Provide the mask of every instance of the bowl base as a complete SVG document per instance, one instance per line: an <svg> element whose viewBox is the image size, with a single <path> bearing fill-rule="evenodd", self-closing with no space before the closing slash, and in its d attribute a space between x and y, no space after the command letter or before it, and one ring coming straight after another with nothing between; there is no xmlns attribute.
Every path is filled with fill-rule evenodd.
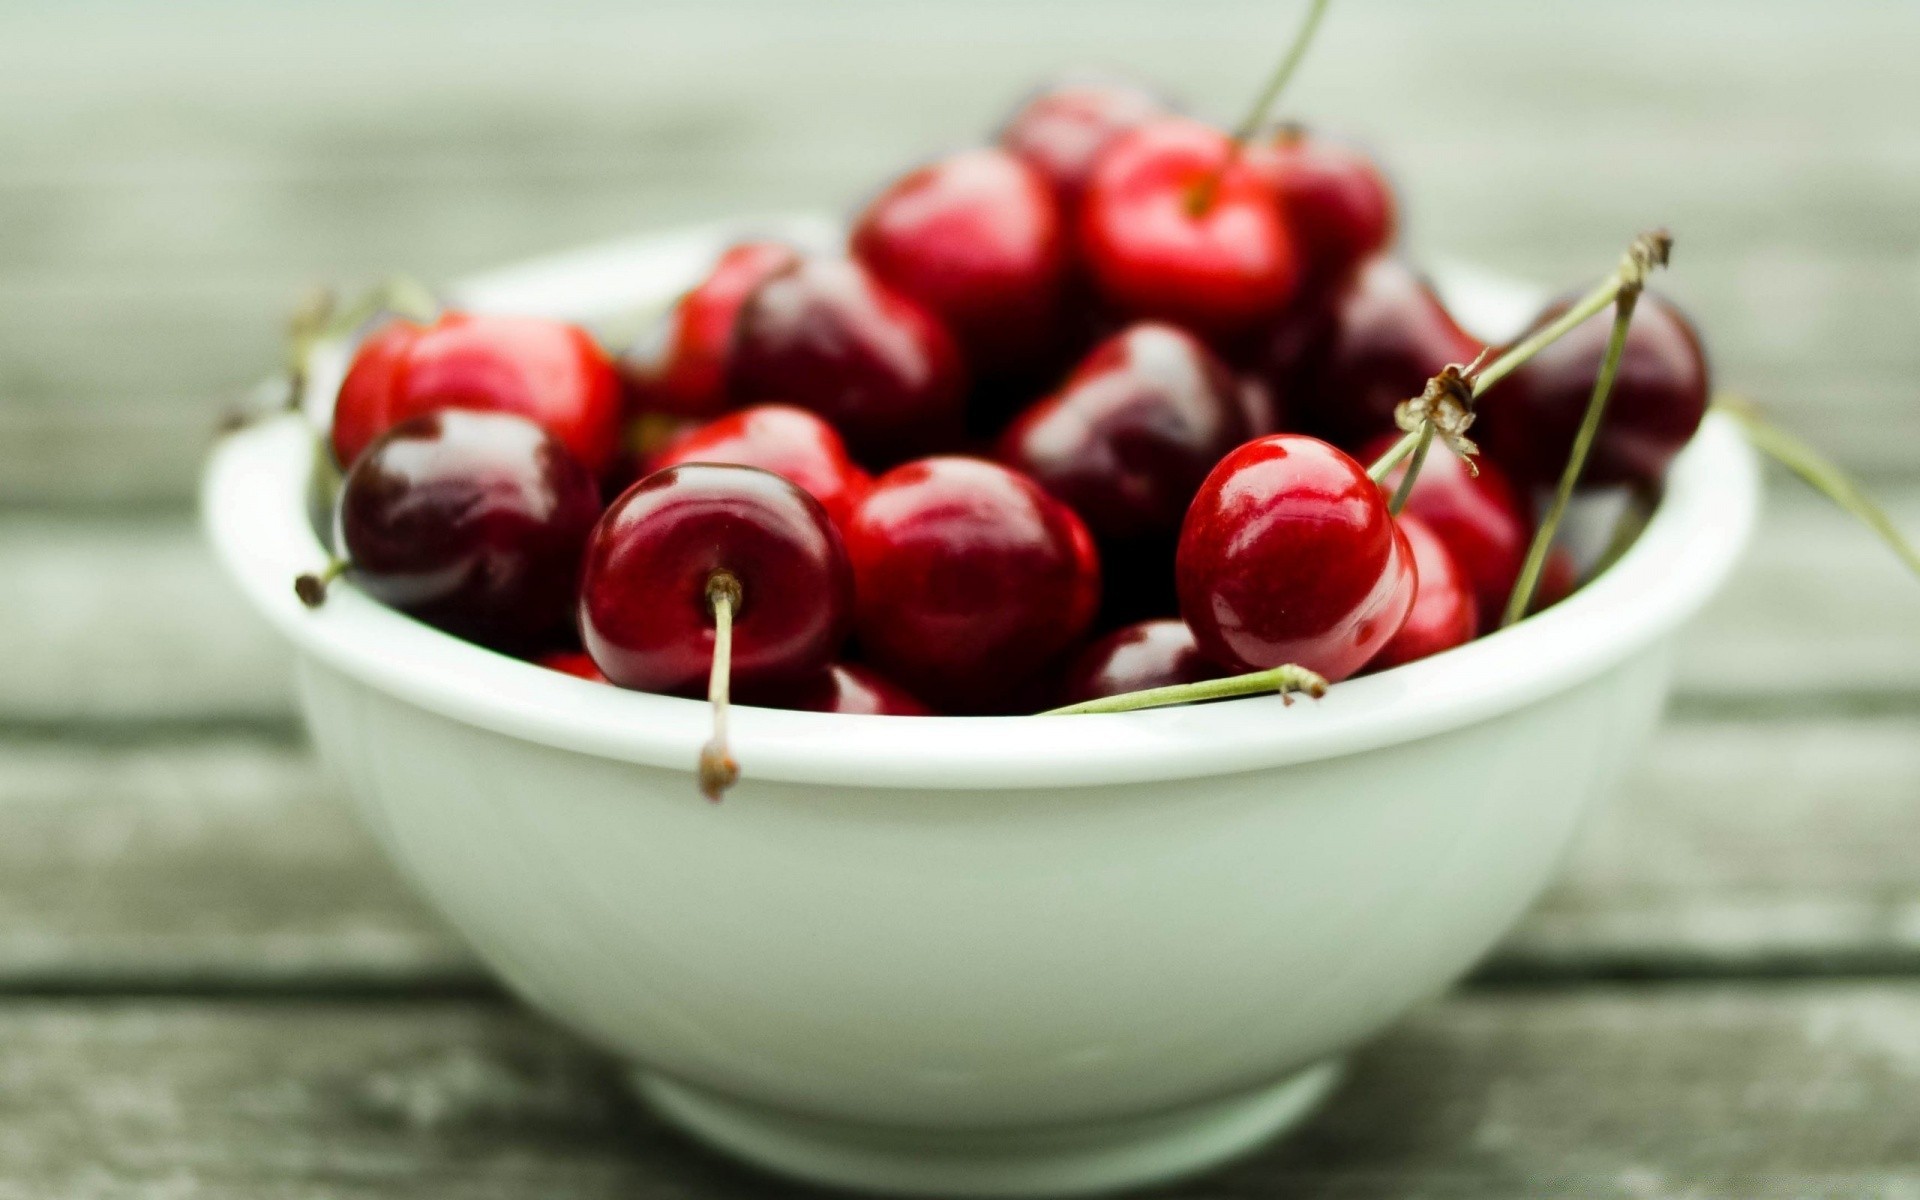
<svg viewBox="0 0 1920 1200"><path fill-rule="evenodd" d="M740 1101L641 1070L634 1073L634 1088L657 1114L708 1144L767 1170L812 1183L863 1191L903 1195L963 1197L1061 1197L1148 1186L1204 1171L1255 1148L1311 1114L1339 1077L1339 1061L1326 1061L1256 1090L1144 1117L1032 1130L946 1131L879 1127L796 1115Z"/></svg>

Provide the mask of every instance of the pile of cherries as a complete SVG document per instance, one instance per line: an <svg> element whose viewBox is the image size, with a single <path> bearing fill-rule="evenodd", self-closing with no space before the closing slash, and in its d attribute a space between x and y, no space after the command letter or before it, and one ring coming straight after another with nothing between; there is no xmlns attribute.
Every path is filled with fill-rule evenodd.
<svg viewBox="0 0 1920 1200"><path fill-rule="evenodd" d="M1367 466L1401 439L1394 411L1437 375L1483 355L1418 272L1392 254L1397 203L1377 164L1354 147L1291 125L1237 140L1129 82L1083 77L1047 87L1018 107L993 140L905 173L857 213L844 255L755 241L730 247L638 346L610 356L582 329L545 320L454 312L381 324L362 342L339 392L330 439L344 476L333 534L342 569L375 598L474 642L627 688L788 708L867 714L1010 714L1290 665L1332 681L1434 655L1489 631L1508 602L1534 531L1532 496L1562 475L1609 336L1600 313L1513 370L1477 413L1478 463L1435 448L1375 482ZM1695 330L1668 302L1642 296L1582 485L1652 487L1700 422L1708 401L1708 372ZM1541 581L1543 602L1573 587L1571 563L1557 555ZM1410 464L1420 470L1399 513L1387 501Z"/></svg>

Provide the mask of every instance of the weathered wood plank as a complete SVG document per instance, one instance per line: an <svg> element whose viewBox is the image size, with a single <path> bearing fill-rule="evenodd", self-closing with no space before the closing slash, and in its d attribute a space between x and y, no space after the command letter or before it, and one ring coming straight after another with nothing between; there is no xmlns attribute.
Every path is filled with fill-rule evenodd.
<svg viewBox="0 0 1920 1200"><path fill-rule="evenodd" d="M0 992L140 988L164 990L429 990L486 986L459 943L412 898L355 824L338 790L298 747L240 738L103 747L56 740L0 739ZM1597 814L1552 892L1497 954L1487 970L1504 978L1920 968L1920 803L1920 715L1862 721L1687 722L1663 731L1615 804Z"/></svg>
<svg viewBox="0 0 1920 1200"><path fill-rule="evenodd" d="M1286 19L1251 0L1192 11L1128 2L1094 17L1072 6L1029 5L986 20L968 5L746 6L633 7L602 0L556 20L511 6L465 6L459 19L381 13L372 39L364 13L209 8L109 23L53 6L0 13L0 441L0 504L178 503L190 490L203 428L227 396L273 362L279 308L314 276L358 280L398 266L444 278L532 253L663 223L771 207L843 207L927 148L973 139L1030 80L1065 60L1127 64L1188 91L1200 111L1226 116L1258 77ZM1683 237L1672 286L1698 309L1725 377L1784 407L1860 470L1910 475L1920 420L1910 405L1908 331L1920 317L1920 252L1909 217L1920 202L1920 143L1903 117L1920 99L1897 49L1920 37L1920 18L1902 6L1843 3L1807 8L1632 4L1553 13L1404 4L1343 8L1294 92L1303 110L1371 135L1404 186L1412 251L1465 254L1539 279L1574 281L1609 259L1628 230L1665 220ZM1457 71L1435 92L1434 61L1499 67Z"/></svg>
<svg viewBox="0 0 1920 1200"><path fill-rule="evenodd" d="M0 721L44 726L79 721L288 722L292 717L286 652L219 576L196 532L185 520L0 515L0 706ZM1688 702L1813 709L1869 701L1911 704L1920 690L1920 588L1868 534L1795 483L1774 490L1754 549L1729 588L1684 640L1681 689ZM1920 537L1920 489L1887 493L1895 518Z"/></svg>
<svg viewBox="0 0 1920 1200"><path fill-rule="evenodd" d="M694 1147L629 1101L612 1064L550 1028L503 1006L471 1002L335 1005L128 1001L79 1005L10 1004L0 1008L0 1109L7 1131L0 1161L0 1195L166 1195L195 1200L272 1196L454 1198L804 1195ZM1294 1136L1212 1176L1155 1193L1166 1196L1467 1197L1894 1196L1920 1187L1920 1119L1911 1085L1920 1037L1920 988L1844 984L1779 988L1674 987L1461 995L1426 1007L1355 1057L1344 1088Z"/></svg>

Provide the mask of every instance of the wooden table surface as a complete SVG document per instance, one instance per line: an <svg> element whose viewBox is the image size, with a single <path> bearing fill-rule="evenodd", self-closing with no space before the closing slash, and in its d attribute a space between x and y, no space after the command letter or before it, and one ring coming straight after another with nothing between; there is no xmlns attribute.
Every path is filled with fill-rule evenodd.
<svg viewBox="0 0 1920 1200"><path fill-rule="evenodd" d="M674 221L773 208L846 206L910 158L979 136L1020 88L1062 62L1132 66L1224 119L1253 87L1296 12L1274 3L613 3L429 6L85 3L0 3L0 1197L547 1197L764 1195L779 1188L692 1147L633 1110L606 1061L508 1003L376 856L311 758L290 703L285 655L216 577L191 521L192 487L215 414L274 363L279 315L307 281L364 282L396 266L435 278ZM1345 1089L1299 1136L1178 1196L1914 1196L1920 1187L1920 589L1848 521L1777 479L1759 540L1733 586L1688 636L1674 713L1615 804L1595 817L1557 886L1474 978L1359 1053ZM1605 267L1634 230L1664 222L1679 236L1669 280L1708 331L1718 372L1866 477L1910 531L1920 525L1920 6L1883 3L1449 4L1347 0L1296 87L1293 112L1366 136L1398 173L1414 255L1461 255L1544 281L1574 283Z"/></svg>

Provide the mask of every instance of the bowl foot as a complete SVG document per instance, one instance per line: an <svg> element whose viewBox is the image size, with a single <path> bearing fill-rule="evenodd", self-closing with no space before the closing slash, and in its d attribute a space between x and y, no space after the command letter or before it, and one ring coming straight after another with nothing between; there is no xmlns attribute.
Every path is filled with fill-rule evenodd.
<svg viewBox="0 0 1920 1200"><path fill-rule="evenodd" d="M813 1183L864 1191L909 1195L965 1197L1049 1197L1078 1195L1151 1185L1206 1170L1253 1149L1307 1116L1329 1092L1339 1075L1339 1062L1329 1060L1256 1090L1148 1116L1092 1124L1008 1131L947 1131L870 1126L795 1115L741 1101L643 1071L634 1073L635 1089L659 1115L711 1145L764 1169Z"/></svg>

